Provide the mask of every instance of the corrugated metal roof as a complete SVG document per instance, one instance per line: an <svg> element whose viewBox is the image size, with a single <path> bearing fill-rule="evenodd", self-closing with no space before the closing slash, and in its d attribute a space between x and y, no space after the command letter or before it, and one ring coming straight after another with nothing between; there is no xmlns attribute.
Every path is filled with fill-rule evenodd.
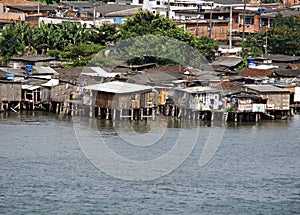
<svg viewBox="0 0 300 215"><path fill-rule="evenodd" d="M213 0L214 3L224 5L234 5L239 4L237 5L243 4L243 1L239 0Z"/></svg>
<svg viewBox="0 0 300 215"><path fill-rule="evenodd" d="M115 81L111 82L107 82L102 84L97 84L84 87L82 88L92 90L104 92L119 94L125 94L137 92L148 92L152 91L152 87L141 85L124 82Z"/></svg>
<svg viewBox="0 0 300 215"><path fill-rule="evenodd" d="M10 60L19 61L29 61L33 62L44 61L56 60L55 59L54 57L50 57L36 56L24 56L22 57L14 57L10 58Z"/></svg>
<svg viewBox="0 0 300 215"><path fill-rule="evenodd" d="M211 63L211 65L215 65L216 67L216 65L220 66L218 65L229 67L234 67L241 63L242 62L242 58L238 57L226 56L225 57L221 57L217 60Z"/></svg>
<svg viewBox="0 0 300 215"><path fill-rule="evenodd" d="M54 68L48 67L43 67L37 66L33 66L33 74L48 74L57 75L60 74L53 69Z"/></svg>
<svg viewBox="0 0 300 215"><path fill-rule="evenodd" d="M107 78L110 77L114 77L119 74L121 73L111 73L107 72L101 68L99 67L89 67L91 71L92 72L86 72L85 70L80 74L83 75L98 77L103 77Z"/></svg>
<svg viewBox="0 0 300 215"><path fill-rule="evenodd" d="M57 86L59 84L59 80L57 79L52 79L47 82L48 83L41 84L41 86L50 87Z"/></svg>
<svg viewBox="0 0 300 215"><path fill-rule="evenodd" d="M183 91L189 93L205 93L214 92L218 92L219 90L209 87L205 87L197 86L196 87L180 88L176 88L176 90Z"/></svg>
<svg viewBox="0 0 300 215"><path fill-rule="evenodd" d="M288 92L289 94L289 91L283 89L272 85L244 85L244 87L245 87L252 90L260 92Z"/></svg>

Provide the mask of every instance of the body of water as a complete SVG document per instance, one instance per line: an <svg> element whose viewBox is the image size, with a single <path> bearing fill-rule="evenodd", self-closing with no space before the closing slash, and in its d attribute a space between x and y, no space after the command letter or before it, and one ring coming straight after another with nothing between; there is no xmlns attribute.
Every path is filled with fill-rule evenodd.
<svg viewBox="0 0 300 215"><path fill-rule="evenodd" d="M220 145L214 156L205 166L199 167L199 158L205 142L201 135L208 134L211 128L207 126L201 126L198 142L190 155L180 166L170 173L157 179L146 181L128 181L115 178L106 174L94 166L85 155L82 150L74 131L74 127L71 117L59 116L46 113L11 113L0 117L0 214L26 214L30 213L43 214L195 214L300 214L300 116L296 115L292 120L261 122L257 124L227 125ZM134 150L127 147L120 151L119 135L112 122L104 121L98 121L98 127L102 136L111 148L117 152L134 159L150 159L155 155L159 155L161 148L153 146L153 153L145 152L141 158L143 148ZM181 128L167 128L169 137L162 133L163 145L161 150L168 150L176 140ZM140 126L135 124L134 128L138 130Z"/></svg>

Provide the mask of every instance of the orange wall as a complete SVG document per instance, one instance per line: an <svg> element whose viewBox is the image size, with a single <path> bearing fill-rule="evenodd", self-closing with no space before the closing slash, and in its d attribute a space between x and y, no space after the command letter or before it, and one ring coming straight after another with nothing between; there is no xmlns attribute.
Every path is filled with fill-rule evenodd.
<svg viewBox="0 0 300 215"><path fill-rule="evenodd" d="M3 5L36 5L39 3L37 2L22 0L3 0L1 1L5 4Z"/></svg>

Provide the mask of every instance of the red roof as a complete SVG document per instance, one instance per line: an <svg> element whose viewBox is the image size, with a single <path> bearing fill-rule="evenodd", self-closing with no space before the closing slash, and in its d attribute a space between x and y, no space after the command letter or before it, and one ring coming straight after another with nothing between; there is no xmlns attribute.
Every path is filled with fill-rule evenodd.
<svg viewBox="0 0 300 215"><path fill-rule="evenodd" d="M289 66L287 67L289 67L293 70L300 70L300 64L289 64Z"/></svg>
<svg viewBox="0 0 300 215"><path fill-rule="evenodd" d="M241 76L248 77L250 77L248 76L253 77L270 76L273 72L273 70L267 69L260 69L250 68L246 68L239 72L240 77Z"/></svg>

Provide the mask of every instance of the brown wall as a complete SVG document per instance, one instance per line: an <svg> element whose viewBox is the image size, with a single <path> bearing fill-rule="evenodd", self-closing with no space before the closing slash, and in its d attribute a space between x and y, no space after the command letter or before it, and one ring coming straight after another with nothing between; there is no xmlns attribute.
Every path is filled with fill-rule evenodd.
<svg viewBox="0 0 300 215"><path fill-rule="evenodd" d="M213 39L220 40L227 40L227 36L229 33L228 23L224 22L225 23L213 23L212 27L212 31L211 36ZM199 37L206 36L210 36L209 27L210 27L209 23L204 23L206 24L201 23L200 25L198 22L198 35ZM195 23L190 23L192 24L187 24L187 30L191 33L195 35L196 35L197 31L197 24Z"/></svg>
<svg viewBox="0 0 300 215"><path fill-rule="evenodd" d="M0 101L21 101L21 84L19 83L11 83L7 82L9 83L0 83Z"/></svg>
<svg viewBox="0 0 300 215"><path fill-rule="evenodd" d="M3 5L36 5L39 3L34 1L20 0L3 0L1 1L5 4Z"/></svg>

